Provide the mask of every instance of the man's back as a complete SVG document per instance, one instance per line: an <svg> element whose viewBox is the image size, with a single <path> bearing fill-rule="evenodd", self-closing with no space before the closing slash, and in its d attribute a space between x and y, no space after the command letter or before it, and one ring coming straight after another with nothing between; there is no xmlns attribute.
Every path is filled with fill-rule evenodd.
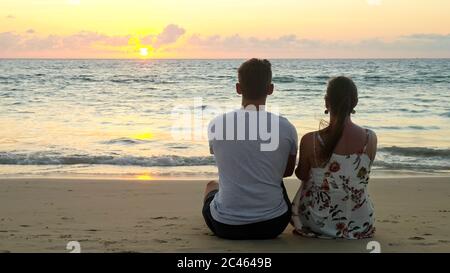
<svg viewBox="0 0 450 273"><path fill-rule="evenodd" d="M260 222L280 216L287 211L287 205L284 198L281 184L289 156L297 154L297 133L294 126L286 119L277 115L261 110L262 111L240 109L220 116L213 120L210 125L209 135L211 152L215 155L215 159L218 167L220 190L211 203L211 213L214 219L225 224L234 225L239 225Z"/></svg>

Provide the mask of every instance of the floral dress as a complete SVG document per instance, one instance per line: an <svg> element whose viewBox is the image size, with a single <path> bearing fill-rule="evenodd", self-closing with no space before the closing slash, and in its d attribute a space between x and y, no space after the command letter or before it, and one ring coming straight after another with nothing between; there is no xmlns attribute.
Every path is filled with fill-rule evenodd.
<svg viewBox="0 0 450 273"><path fill-rule="evenodd" d="M369 238L373 236L375 231L374 224L374 209L367 190L372 162L366 152L367 143L360 153L348 155L343 155L333 154L328 162L325 166L311 169L311 178L307 182L302 184L293 201L293 211L292 222L295 227L295 233L303 236L325 238L334 238L357 239ZM323 145L323 141L317 133L318 141ZM367 141L371 132L367 129Z"/></svg>

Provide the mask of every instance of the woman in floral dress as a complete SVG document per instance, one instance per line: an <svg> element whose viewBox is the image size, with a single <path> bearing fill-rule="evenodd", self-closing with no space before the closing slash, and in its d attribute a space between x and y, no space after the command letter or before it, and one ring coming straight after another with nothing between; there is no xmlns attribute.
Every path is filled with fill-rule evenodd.
<svg viewBox="0 0 450 273"><path fill-rule="evenodd" d="M360 127L351 121L351 117L358 102L357 87L351 79L344 77L339 77L329 80L325 101L326 108L325 113L330 115L328 126L324 129L306 134L302 139L300 145L300 160L295 174L303 182L293 201L293 212L292 222L295 227L295 234L311 237L330 238L360 239L372 237L375 231L374 222L374 209L368 193L368 185L371 168L377 150L377 138L374 132Z"/></svg>

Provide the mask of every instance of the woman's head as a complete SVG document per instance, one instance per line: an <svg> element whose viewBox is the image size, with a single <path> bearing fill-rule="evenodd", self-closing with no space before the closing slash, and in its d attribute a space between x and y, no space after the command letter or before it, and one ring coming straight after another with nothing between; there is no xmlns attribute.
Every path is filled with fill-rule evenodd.
<svg viewBox="0 0 450 273"><path fill-rule="evenodd" d="M345 122L350 114L353 113L358 101L358 94L356 85L351 79L340 75L339 77L333 78L329 81L325 98L326 107L332 117L332 121L326 130L326 134L325 145L322 150L322 156L325 160L330 158L343 133Z"/></svg>
<svg viewBox="0 0 450 273"><path fill-rule="evenodd" d="M327 110L331 113L331 115L336 117L341 116L347 116L352 113L358 102L358 97L357 88L354 82L349 78L343 76L339 76L331 79L328 84L327 89L325 100Z"/></svg>

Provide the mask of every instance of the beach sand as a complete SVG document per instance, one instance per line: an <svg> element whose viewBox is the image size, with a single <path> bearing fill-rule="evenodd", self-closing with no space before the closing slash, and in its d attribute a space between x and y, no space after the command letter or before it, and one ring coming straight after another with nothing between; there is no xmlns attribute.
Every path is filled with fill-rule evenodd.
<svg viewBox="0 0 450 273"><path fill-rule="evenodd" d="M293 234L290 225L278 239L263 241L228 241L214 237L204 224L201 212L203 193L206 181L150 181L128 180L48 179L0 179L0 252L68 252L65 245L70 241L80 241L82 252L370 252L366 248L367 242L374 240L380 243L382 252L450 252L450 177L415 177L413 178L372 178L370 186L370 191L376 210L376 236L370 240L354 241L314 239L300 237ZM290 197L293 197L299 185L298 181L294 179L285 181Z"/></svg>

